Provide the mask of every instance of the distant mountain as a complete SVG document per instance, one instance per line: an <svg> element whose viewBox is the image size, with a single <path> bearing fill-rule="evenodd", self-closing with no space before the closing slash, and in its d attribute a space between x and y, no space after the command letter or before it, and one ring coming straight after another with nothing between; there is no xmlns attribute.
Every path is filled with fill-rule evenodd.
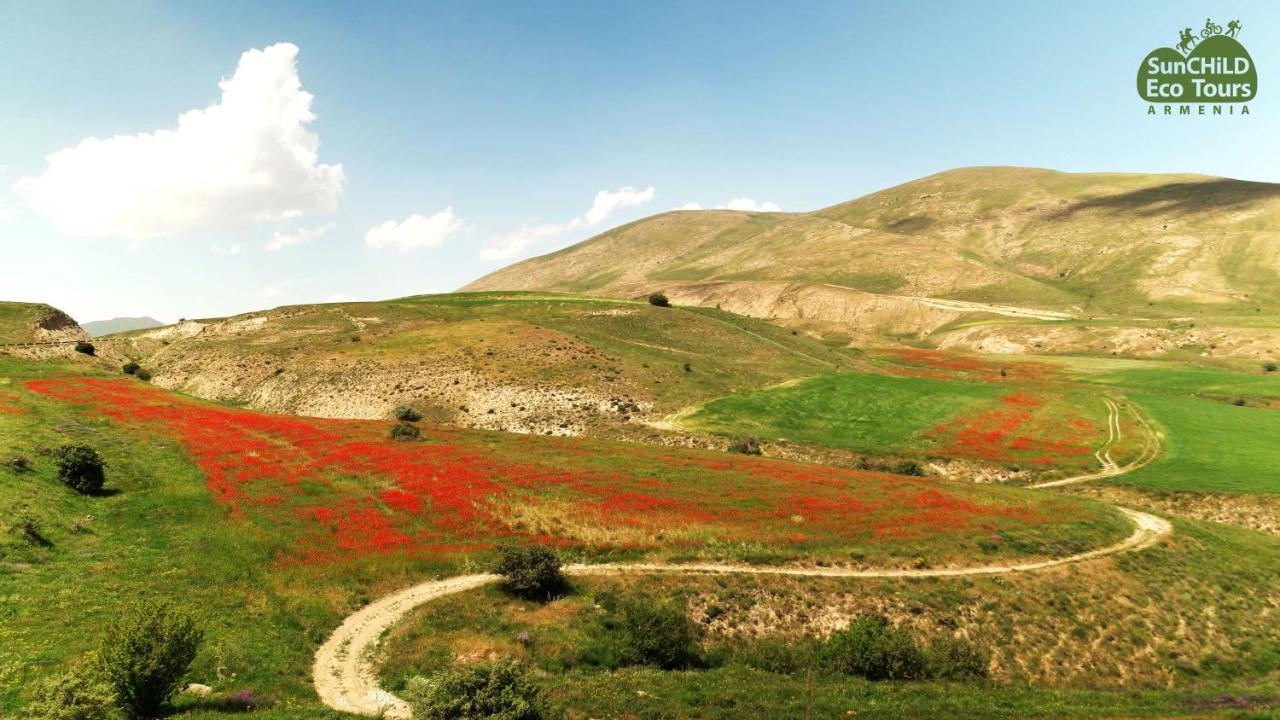
<svg viewBox="0 0 1280 720"><path fill-rule="evenodd" d="M709 306L797 326L835 328L862 341L906 341L985 352L1096 351L1153 356L1178 351L1196 354L1271 355L1280 344L1280 327L1268 320L1280 312L1280 185L1194 175L1076 174L1026 168L992 167L947 171L825 209L800 213L758 213L718 210L668 212L621 226L568 248L508 266L466 286L463 291L555 291L634 299L661 290L676 304Z"/></svg>
<svg viewBox="0 0 1280 720"><path fill-rule="evenodd" d="M163 326L163 323L149 316L143 317L119 317L106 320L85 322L81 326L91 337L99 337L121 332L150 329Z"/></svg>

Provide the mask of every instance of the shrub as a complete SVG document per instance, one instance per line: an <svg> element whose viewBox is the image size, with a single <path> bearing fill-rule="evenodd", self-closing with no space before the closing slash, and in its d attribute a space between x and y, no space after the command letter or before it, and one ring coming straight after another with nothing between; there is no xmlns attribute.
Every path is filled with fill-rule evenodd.
<svg viewBox="0 0 1280 720"><path fill-rule="evenodd" d="M926 657L912 636L906 631L892 626L885 618L877 616L863 616L853 620L847 628L831 635L820 649L820 662L827 670L837 673L862 677L871 680L902 680L921 679L927 675Z"/></svg>
<svg viewBox="0 0 1280 720"><path fill-rule="evenodd" d="M742 454L755 455L762 455L762 450L760 442L756 437L750 436L733 440L728 447L729 451Z"/></svg>
<svg viewBox="0 0 1280 720"><path fill-rule="evenodd" d="M141 367L137 362L133 361L129 361L123 365L122 370L125 374L134 375Z"/></svg>
<svg viewBox="0 0 1280 720"><path fill-rule="evenodd" d="M669 300L665 294L661 292L653 292L648 297L649 304L659 307L670 307L670 303Z"/></svg>
<svg viewBox="0 0 1280 720"><path fill-rule="evenodd" d="M31 718L38 720L106 720L113 715L115 699L109 684L102 678L96 666L91 663L86 663L67 672L47 678L36 687L33 701L27 708Z"/></svg>
<svg viewBox="0 0 1280 720"><path fill-rule="evenodd" d="M1233 401L1233 405L1242 407L1247 405L1247 401L1243 398L1237 398Z"/></svg>
<svg viewBox="0 0 1280 720"><path fill-rule="evenodd" d="M395 419L405 422L416 422L422 419L421 414L413 408L408 406L397 406L394 411L394 415Z"/></svg>
<svg viewBox="0 0 1280 720"><path fill-rule="evenodd" d="M406 441L417 440L421 438L421 432L418 427L407 422L399 422L391 428L390 435L393 440Z"/></svg>
<svg viewBox="0 0 1280 720"><path fill-rule="evenodd" d="M671 603L651 603L631 602L625 605L622 627L628 663L653 665L666 670L689 668L700 663L697 643L698 631L681 606Z"/></svg>
<svg viewBox="0 0 1280 720"><path fill-rule="evenodd" d="M129 717L137 719L157 717L162 707L181 686L184 677L203 639L203 633L187 613L163 601L140 601L123 612L109 627L99 652L104 675L114 691L120 706Z"/></svg>
<svg viewBox="0 0 1280 720"><path fill-rule="evenodd" d="M90 446L69 444L62 446L55 452L59 477L63 483L82 494L91 495L100 492L105 481L104 464L97 452Z"/></svg>
<svg viewBox="0 0 1280 720"><path fill-rule="evenodd" d="M411 706L414 720L540 720L544 713L538 689L529 679L525 670L511 660L504 660L493 664L475 665L448 670L429 677L416 677L409 679L401 696Z"/></svg>
<svg viewBox="0 0 1280 720"><path fill-rule="evenodd" d="M1265 362L1263 366L1264 371L1269 373L1278 371L1276 370L1280 368L1276 362Z"/></svg>
<svg viewBox="0 0 1280 720"><path fill-rule="evenodd" d="M503 577L505 588L514 594L530 599L549 599L563 591L566 583L561 571L561 564L557 555L550 549L540 546L526 546L504 545L499 548L499 558L493 570Z"/></svg>
<svg viewBox="0 0 1280 720"><path fill-rule="evenodd" d="M740 663L752 668L778 674L796 674L810 667L814 653L813 641L808 638L800 640L782 637L763 637L736 649L734 653Z"/></svg>
<svg viewBox="0 0 1280 720"><path fill-rule="evenodd" d="M149 382L152 378L151 372L144 368L140 368L134 373L135 377L142 381Z"/></svg>
<svg viewBox="0 0 1280 720"><path fill-rule="evenodd" d="M990 656L967 640L947 636L935 639L930 645L927 654L928 677L949 680L970 680L987 678L989 674Z"/></svg>
<svg viewBox="0 0 1280 720"><path fill-rule="evenodd" d="M901 460L894 464L892 469L894 473L902 475L915 476L924 476L924 469L920 462L913 460Z"/></svg>
<svg viewBox="0 0 1280 720"><path fill-rule="evenodd" d="M31 470L33 465L31 459L25 456L18 455L11 458L8 464L14 470L20 472L26 472Z"/></svg>
<svg viewBox="0 0 1280 720"><path fill-rule="evenodd" d="M74 351L84 354L92 356L97 352L93 344L85 341L77 341L74 347Z"/></svg>
<svg viewBox="0 0 1280 720"><path fill-rule="evenodd" d="M9 532L32 545L49 545L48 540L43 536L41 523L37 517L27 509L21 508L16 510L9 524Z"/></svg>

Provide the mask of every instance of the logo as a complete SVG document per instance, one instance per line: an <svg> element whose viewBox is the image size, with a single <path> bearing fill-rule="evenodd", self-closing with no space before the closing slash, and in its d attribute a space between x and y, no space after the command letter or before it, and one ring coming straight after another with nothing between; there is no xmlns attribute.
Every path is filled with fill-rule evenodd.
<svg viewBox="0 0 1280 720"><path fill-rule="evenodd" d="M1204 26L1197 35L1190 27L1181 30L1176 48L1160 47L1148 54L1139 67L1137 78L1138 95L1149 104L1148 115L1249 115L1248 103L1256 96L1258 84L1257 71L1251 56L1238 39L1243 27L1239 20L1230 20L1225 27L1207 18Z"/></svg>

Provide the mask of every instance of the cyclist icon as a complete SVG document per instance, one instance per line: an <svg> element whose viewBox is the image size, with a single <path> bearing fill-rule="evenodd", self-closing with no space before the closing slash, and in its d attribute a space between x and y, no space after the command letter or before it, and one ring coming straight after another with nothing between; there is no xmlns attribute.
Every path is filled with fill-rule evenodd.
<svg viewBox="0 0 1280 720"><path fill-rule="evenodd" d="M1200 34L1202 38L1207 38L1213 35L1222 34L1223 30L1221 25L1214 24L1210 18L1206 18L1206 23Z"/></svg>

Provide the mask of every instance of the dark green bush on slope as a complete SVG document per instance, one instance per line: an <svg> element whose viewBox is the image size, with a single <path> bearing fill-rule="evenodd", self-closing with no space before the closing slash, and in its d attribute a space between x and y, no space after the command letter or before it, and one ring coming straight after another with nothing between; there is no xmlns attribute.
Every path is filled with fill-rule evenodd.
<svg viewBox="0 0 1280 720"><path fill-rule="evenodd" d="M505 545L499 548L499 558L493 570L504 578L504 587L514 594L530 599L547 600L563 591L566 583L561 571L561 564L557 555L550 549L540 546L527 546Z"/></svg>
<svg viewBox="0 0 1280 720"><path fill-rule="evenodd" d="M86 445L69 444L61 446L55 453L60 481L83 495L91 495L100 492L105 481L104 463L94 448Z"/></svg>

